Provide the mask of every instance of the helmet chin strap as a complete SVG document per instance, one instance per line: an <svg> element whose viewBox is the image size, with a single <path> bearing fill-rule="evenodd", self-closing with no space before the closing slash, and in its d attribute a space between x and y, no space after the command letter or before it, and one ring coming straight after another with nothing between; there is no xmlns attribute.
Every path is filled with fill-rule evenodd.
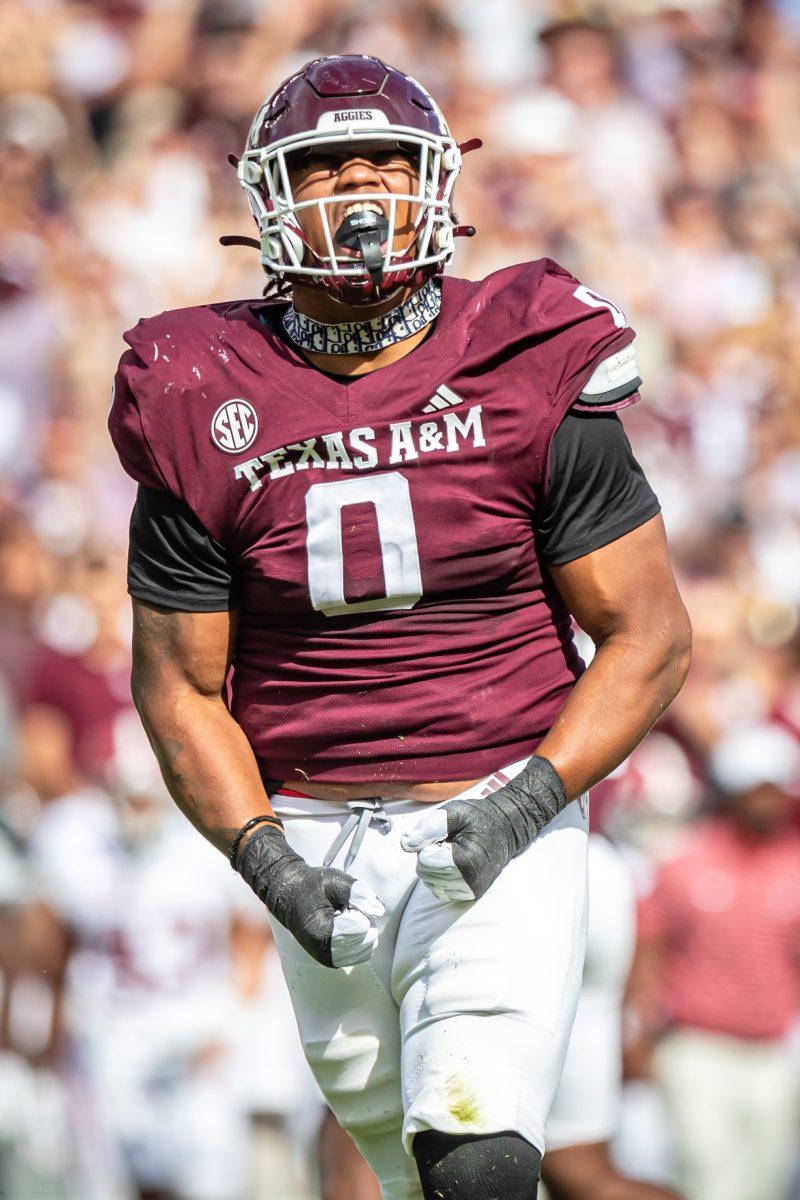
<svg viewBox="0 0 800 1200"><path fill-rule="evenodd" d="M375 284L379 284L382 280L384 272L384 253L380 246L389 239L389 221L384 215L371 211L360 211L347 216L335 234L334 241L339 247L356 250L360 253L370 277Z"/></svg>

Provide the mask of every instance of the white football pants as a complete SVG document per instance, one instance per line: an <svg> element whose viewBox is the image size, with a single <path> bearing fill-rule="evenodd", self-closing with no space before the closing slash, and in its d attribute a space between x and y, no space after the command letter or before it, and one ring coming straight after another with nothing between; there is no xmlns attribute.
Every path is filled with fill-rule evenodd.
<svg viewBox="0 0 800 1200"><path fill-rule="evenodd" d="M370 963L333 971L314 962L281 924L272 924L307 1060L335 1116L356 1142L380 1181L384 1200L422 1200L411 1148L415 1133L430 1128L453 1134L483 1134L515 1130L543 1152L546 1120L562 1070L580 987L586 933L587 803L574 800L523 853L510 862L484 896L473 902L441 902L416 876L416 856L402 850L400 840L428 806L418 802L392 800L383 806L391 823L372 821L349 871L374 889L387 910L379 922L380 939ZM348 806L278 793L272 803L284 820L288 842L308 863L318 866L350 814ZM486 780L461 794L470 797L488 793ZM519 773L527 759L502 769L509 778ZM333 865L341 866L347 851L343 845Z"/></svg>

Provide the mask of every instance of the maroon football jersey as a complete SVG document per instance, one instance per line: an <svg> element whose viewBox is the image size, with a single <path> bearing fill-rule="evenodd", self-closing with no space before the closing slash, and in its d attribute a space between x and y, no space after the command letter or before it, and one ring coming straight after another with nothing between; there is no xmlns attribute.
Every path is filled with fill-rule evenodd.
<svg viewBox="0 0 800 1200"><path fill-rule="evenodd" d="M132 331L116 377L110 431L124 467L138 481L181 497L231 556L241 579L241 607L231 706L270 778L328 783L458 780L481 776L532 752L551 725L583 667L571 637L569 613L537 558L535 531L546 485L549 444L554 432L600 361L628 346L634 335L619 311L547 259L499 271L478 283L445 277L441 314L430 337L404 359L345 384L315 369L275 332L280 306L243 301L170 312L140 322Z"/></svg>

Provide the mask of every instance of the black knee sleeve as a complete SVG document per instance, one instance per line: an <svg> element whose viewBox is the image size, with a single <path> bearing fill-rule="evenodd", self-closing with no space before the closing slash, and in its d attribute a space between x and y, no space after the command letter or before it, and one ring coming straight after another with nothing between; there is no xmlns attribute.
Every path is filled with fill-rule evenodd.
<svg viewBox="0 0 800 1200"><path fill-rule="evenodd" d="M487 1135L450 1135L432 1129L416 1134L413 1147L425 1200L536 1200L541 1156L534 1146L516 1133L509 1132Z"/></svg>

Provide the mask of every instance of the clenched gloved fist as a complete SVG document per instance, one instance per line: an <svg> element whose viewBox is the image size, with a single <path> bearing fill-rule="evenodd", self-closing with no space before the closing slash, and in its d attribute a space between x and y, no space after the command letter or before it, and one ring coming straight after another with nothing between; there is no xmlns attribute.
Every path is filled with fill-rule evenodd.
<svg viewBox="0 0 800 1200"><path fill-rule="evenodd" d="M282 831L272 825L263 825L253 833L242 851L236 868L273 916L285 926L312 958L324 966L338 968L365 962L370 958L378 939L377 920L384 914L384 906L368 886L338 869L327 867L312 867L290 848Z"/></svg>
<svg viewBox="0 0 800 1200"><path fill-rule="evenodd" d="M488 797L473 799L453 799L424 815L413 829L402 837L401 844L406 851L417 853L417 874L441 900L470 901L482 896L511 859L527 848L543 827L567 806L567 795L559 775L547 759L534 755L520 774Z"/></svg>

